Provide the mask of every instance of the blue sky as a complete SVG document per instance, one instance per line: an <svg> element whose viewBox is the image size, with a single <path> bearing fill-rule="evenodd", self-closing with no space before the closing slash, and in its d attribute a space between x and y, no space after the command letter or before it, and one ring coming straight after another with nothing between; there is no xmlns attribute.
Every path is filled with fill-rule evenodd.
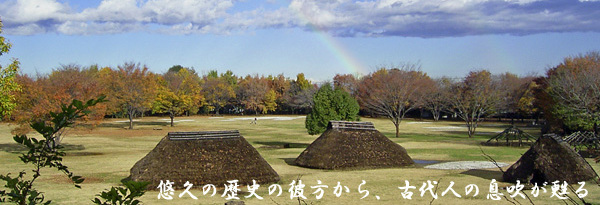
<svg viewBox="0 0 600 205"><path fill-rule="evenodd" d="M558 0L382 0L362 1L340 0L281 0L243 1L209 0L197 1L175 0L117 0L89 1L23 0L1 0L0 15L4 25L2 34L14 45L9 55L0 57L0 63L5 64L13 57L20 59L22 72L28 74L47 73L63 64L115 66L128 62L138 62L146 65L154 72L161 73L176 64L194 68L201 73L214 69L221 71L230 70L239 75L254 74L284 74L290 77L302 72L315 81L329 80L337 73L368 73L380 66L405 63L418 63L431 77L443 76L462 77L472 70L488 69L495 73L510 72L522 75L533 73L543 74L548 67L556 65L565 57L600 50L600 1Z"/></svg>

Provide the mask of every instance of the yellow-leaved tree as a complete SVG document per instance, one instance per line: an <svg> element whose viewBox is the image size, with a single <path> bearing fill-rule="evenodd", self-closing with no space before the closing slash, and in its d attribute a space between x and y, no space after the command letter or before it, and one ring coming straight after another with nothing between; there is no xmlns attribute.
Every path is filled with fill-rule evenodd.
<svg viewBox="0 0 600 205"><path fill-rule="evenodd" d="M263 101L264 105L263 114L265 114L270 111L275 111L277 108L277 101L276 103L277 97L277 93L273 90L272 89L267 92Z"/></svg>
<svg viewBox="0 0 600 205"><path fill-rule="evenodd" d="M157 95L152 104L152 113L165 113L169 114L170 120L170 125L174 127L174 117L187 113L197 113L200 106L203 106L204 102L204 97L201 92L200 79L193 69L183 68L176 71L169 71L158 78L158 86Z"/></svg>
<svg viewBox="0 0 600 205"><path fill-rule="evenodd" d="M3 118L10 117L12 110L16 107L15 98L14 92L20 91L20 86L16 83L15 78L19 68L19 61L16 59L11 59L11 63L4 69L0 64L0 120ZM0 57L4 54L8 53L12 45L2 36L0 36ZM0 19L0 35L2 32L2 22Z"/></svg>
<svg viewBox="0 0 600 205"><path fill-rule="evenodd" d="M216 71L212 71L212 75L209 71L209 75L205 76L202 88L204 92L204 96L206 101L206 107L209 111L214 109L215 115L219 115L219 110L227 104L230 100L235 98L236 96L232 83L234 77L228 77L229 75L223 75L220 79L217 75Z"/></svg>

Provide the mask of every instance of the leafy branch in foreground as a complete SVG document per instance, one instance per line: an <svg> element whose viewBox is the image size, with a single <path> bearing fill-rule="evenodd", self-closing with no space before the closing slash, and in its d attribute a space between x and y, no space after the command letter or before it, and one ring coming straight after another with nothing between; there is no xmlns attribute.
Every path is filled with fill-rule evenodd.
<svg viewBox="0 0 600 205"><path fill-rule="evenodd" d="M13 202L20 205L31 204L50 204L50 200L45 202L44 194L36 190L33 185L37 178L41 176L41 169L45 167L50 168L55 168L59 171L63 172L73 183L75 187L81 188L79 184L85 180L80 176L77 176L68 170L68 167L62 164L62 158L66 154L61 150L62 146L56 143L57 135L60 135L62 129L72 125L75 120L89 114L88 108L105 101L105 96L101 96L97 99L92 99L84 103L78 100L73 100L71 104L61 106L61 112L56 113L50 112L51 119L49 122L43 121L32 122L30 125L33 129L43 136L43 139L31 138L25 135L17 135L13 138L15 142L28 148L28 152L23 154L19 157L23 163L28 164L32 163L34 167L31 174L30 179L25 179L27 172L21 171L18 176L14 178L10 176L10 173L5 175L0 175L0 180L5 181L7 190L0 190L0 202Z"/></svg>
<svg viewBox="0 0 600 205"><path fill-rule="evenodd" d="M136 205L142 202L136 199L134 199L145 195L146 188L149 182L143 182L127 181L122 184L126 187L113 187L109 190L102 191L101 193L96 195L101 198L95 198L92 202L98 205Z"/></svg>

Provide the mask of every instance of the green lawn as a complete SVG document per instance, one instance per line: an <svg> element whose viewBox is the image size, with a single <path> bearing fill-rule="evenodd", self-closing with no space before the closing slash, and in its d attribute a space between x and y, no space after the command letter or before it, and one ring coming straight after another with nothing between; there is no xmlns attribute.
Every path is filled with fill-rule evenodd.
<svg viewBox="0 0 600 205"><path fill-rule="evenodd" d="M444 192L453 181L453 189L463 197L459 199L450 193L433 201L433 204L512 204L506 200L494 201L486 199L491 179L501 180L501 172L496 169L480 170L438 170L426 169L420 164L406 168L334 171L310 169L289 165L317 136L306 135L302 116L264 116L268 117L289 117L285 120L259 119L256 125L250 124L251 120L239 120L240 116L227 116L220 118L199 116L175 118L176 122L175 127L169 127L166 118L146 117L135 122L135 130L126 130L127 124L124 119L108 119L94 129L84 128L70 129L63 141L68 149L64 162L75 174L87 178L80 189L74 188L63 174L53 170L44 170L43 175L37 183L37 188L46 194L47 199L51 199L57 204L89 204L96 194L103 190L120 184L120 180L129 175L129 169L152 149L170 131L226 130L237 129L250 142L281 176L279 184L283 189L282 196L269 195L267 188L270 184L261 184L257 194L265 198L261 200L255 198L245 199L247 188L242 186L240 196L248 204L298 204L298 200L290 199L289 184L299 177L305 185L304 190L306 204L428 204L433 198L427 193L421 198L419 189L426 180L440 181L437 194ZM401 138L394 138L394 126L389 120L364 118L361 120L373 122L378 130L407 149L409 155L415 160L457 161L468 160L485 161L481 149L498 161L510 164L514 163L528 148L479 146L481 142L485 141L504 129L509 125L493 122L485 123L477 130L479 134L470 139L466 137L466 129L461 122L403 121L401 125ZM0 173L4 174L10 172L14 174L31 168L22 164L18 158L20 148L14 145L10 131L12 127L7 124L0 124ZM199 200L176 196L184 190L176 190L173 200L158 199L158 190L148 192L141 200L146 204L222 204L226 202L219 192L216 196L203 195L201 189L190 190ZM587 202L600 203L600 187L589 181L585 187L589 193L585 198ZM554 197L550 198L550 186L547 186L548 192L532 199L535 204L565 204ZM406 179L414 186L412 200L403 199L399 187L404 187ZM317 185L317 179L327 186L324 195L319 201L315 198L313 186ZM465 185L474 184L478 186L480 193L476 196L465 196ZM333 192L338 183L349 188L349 193L344 190L338 198ZM512 185L500 182L501 192L508 194L503 188ZM520 204L530 204L527 199L516 198ZM527 131L538 136L539 132L532 128L526 128ZM367 183L361 186L362 193L357 190L363 179ZM592 162L593 167L598 170L600 166ZM365 194L367 189L369 195L362 199ZM203 185L194 185L198 188ZM286 144L289 148L283 148Z"/></svg>

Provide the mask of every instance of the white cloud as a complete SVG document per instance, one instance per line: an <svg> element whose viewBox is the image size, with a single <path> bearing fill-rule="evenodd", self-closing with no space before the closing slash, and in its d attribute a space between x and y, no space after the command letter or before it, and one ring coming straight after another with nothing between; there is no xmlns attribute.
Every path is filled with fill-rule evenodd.
<svg viewBox="0 0 600 205"><path fill-rule="evenodd" d="M600 31L600 24L595 23L595 19L600 19L600 1L544 0L381 0L365 1L343 0L292 0L288 6L273 10L264 9L260 4L254 9L246 9L239 11L235 10L236 0L207 0L203 1L185 0L104 0L96 8L87 8L80 12L72 10L68 4L50 0L13 0L0 3L0 15L4 23L6 33L20 35L54 32L72 35L84 35L141 31L177 34L200 34L204 33L229 34L253 29L298 27L308 29L316 28L341 36L379 36L386 35L403 36L436 37L490 34L503 34L524 35L545 32Z"/></svg>
<svg viewBox="0 0 600 205"><path fill-rule="evenodd" d="M134 23L102 22L104 23L90 22L68 21L57 26L56 30L57 32L69 35L87 35L108 34L112 34L142 30L145 27L140 24Z"/></svg>
<svg viewBox="0 0 600 205"><path fill-rule="evenodd" d="M334 34L352 36L360 35L367 36L390 35L426 37L460 36L465 35L498 34L509 34L520 35L545 32L594 31L600 31L600 25L591 25L585 22L590 18L596 19L600 17L600 4L583 5L577 2L560 0L556 1L524 0L388 0L357 2L347 0L333 1L319 1L295 0L290 4L290 9L306 17L306 26L315 25Z"/></svg>
<svg viewBox="0 0 600 205"><path fill-rule="evenodd" d="M16 23L27 23L46 20L60 21L66 18L66 15L70 12L70 8L67 5L59 3L53 0L21 0L17 1L8 1L1 4L0 13L2 17L3 21L7 22Z"/></svg>
<svg viewBox="0 0 600 205"><path fill-rule="evenodd" d="M31 35L41 33L45 33L46 31L46 29L36 24L26 24L24 25L20 25L15 27L3 28L3 32L6 33L14 35Z"/></svg>
<svg viewBox="0 0 600 205"><path fill-rule="evenodd" d="M145 14L152 17L152 22L163 24L175 24L183 22L190 22L200 24L207 24L217 19L227 16L226 10L233 6L233 2L229 1L215 0L198 1L192 0L149 0L143 7Z"/></svg>
<svg viewBox="0 0 600 205"><path fill-rule="evenodd" d="M77 20L84 21L90 21L113 22L138 22L149 21L148 17L144 15L142 10L139 6L139 2L136 0L103 0L97 8L89 8L75 15Z"/></svg>

